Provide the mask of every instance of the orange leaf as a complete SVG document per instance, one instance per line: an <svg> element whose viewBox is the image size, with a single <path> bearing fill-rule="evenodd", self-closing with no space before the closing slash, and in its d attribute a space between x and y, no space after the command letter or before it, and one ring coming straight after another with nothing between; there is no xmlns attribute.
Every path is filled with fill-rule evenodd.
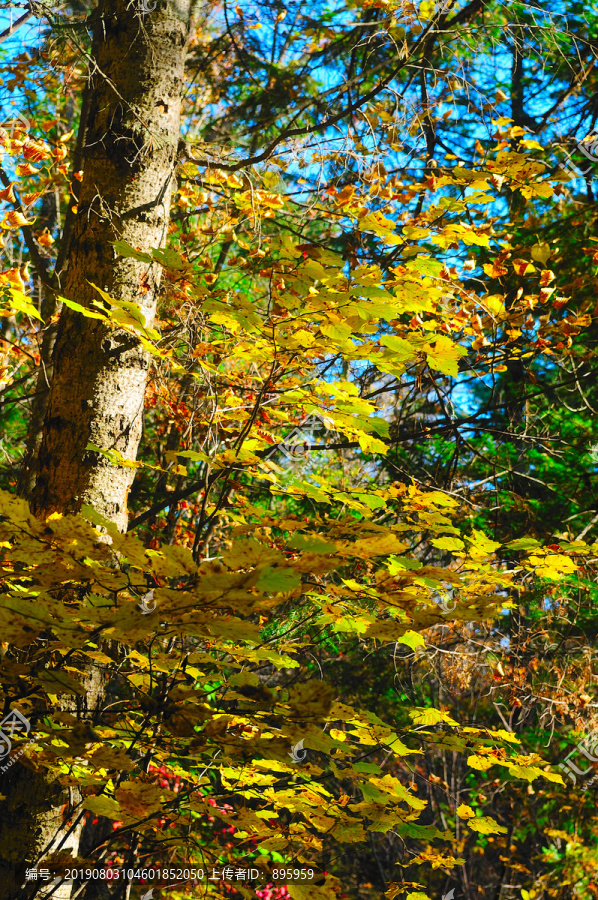
<svg viewBox="0 0 598 900"><path fill-rule="evenodd" d="M49 148L40 142L34 141L29 141L25 146L23 150L23 155L26 159L34 162L38 162L49 157L50 153Z"/></svg>
<svg viewBox="0 0 598 900"><path fill-rule="evenodd" d="M53 149L52 154L58 163L63 160L67 156L68 152L67 148L62 143Z"/></svg>
<svg viewBox="0 0 598 900"><path fill-rule="evenodd" d="M42 190L37 192L27 193L21 195L21 198L25 206L29 206L38 200L42 195Z"/></svg>
<svg viewBox="0 0 598 900"><path fill-rule="evenodd" d="M489 277L496 278L500 277L504 275L508 272L507 268L501 263L495 260L490 264L484 264L483 267L484 271Z"/></svg>
<svg viewBox="0 0 598 900"><path fill-rule="evenodd" d="M14 185L11 183L8 187L0 191L0 200L5 201L12 202L12 203L16 202L16 196L14 192Z"/></svg>
<svg viewBox="0 0 598 900"><path fill-rule="evenodd" d="M517 275L522 276L536 271L533 265L527 261L520 259L514 259L513 262L513 266Z"/></svg>
<svg viewBox="0 0 598 900"><path fill-rule="evenodd" d="M38 174L39 170L35 168L28 162L16 166L16 171L17 175L22 176L26 176L34 174Z"/></svg>
<svg viewBox="0 0 598 900"><path fill-rule="evenodd" d="M16 268L12 268L0 273L0 283L8 284L17 289L24 292L26 287L25 282L22 277L20 269Z"/></svg>
<svg viewBox="0 0 598 900"><path fill-rule="evenodd" d="M52 235L46 230L45 232L38 236L37 240L40 245L47 247L51 246L54 242Z"/></svg>
<svg viewBox="0 0 598 900"><path fill-rule="evenodd" d="M15 229L23 226L32 224L33 220L29 221L18 211L10 211L5 214L4 219L0 225L3 229Z"/></svg>

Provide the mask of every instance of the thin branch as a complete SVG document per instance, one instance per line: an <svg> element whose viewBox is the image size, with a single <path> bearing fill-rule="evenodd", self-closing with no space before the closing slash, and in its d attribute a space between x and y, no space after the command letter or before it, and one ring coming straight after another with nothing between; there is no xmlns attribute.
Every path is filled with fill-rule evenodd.
<svg viewBox="0 0 598 900"><path fill-rule="evenodd" d="M33 12L30 7L28 11L21 16L18 19L2 32L0 34L0 43L7 39L15 33L18 28L33 16Z"/></svg>
<svg viewBox="0 0 598 900"><path fill-rule="evenodd" d="M349 103L345 109L323 121L310 126L305 126L285 129L260 153L251 156L234 164L227 164L221 163L214 159L200 159L192 157L194 162L224 171L234 172L270 158L277 146L288 138L320 133L344 120L370 101L386 88L422 47L426 47L428 39L437 24L437 20L432 20L415 44L407 52L403 60L373 88L359 99ZM477 6L477 1L470 5ZM479 6L484 5L480 0ZM349 89L346 84L345 90Z"/></svg>

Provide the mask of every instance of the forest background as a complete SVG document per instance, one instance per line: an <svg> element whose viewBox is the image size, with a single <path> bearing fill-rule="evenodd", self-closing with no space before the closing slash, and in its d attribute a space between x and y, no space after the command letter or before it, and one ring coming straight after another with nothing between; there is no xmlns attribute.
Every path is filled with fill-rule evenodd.
<svg viewBox="0 0 598 900"><path fill-rule="evenodd" d="M26 879L34 865L62 876L70 869L222 869L252 864L269 873L263 886L186 878L158 896L366 898L581 898L598 896L595 802L598 471L596 345L598 236L595 232L597 10L593 4L465 2L238 3L104 1L7 7L2 24L2 256L0 592L2 715L17 711L28 725L4 742L0 780L0 866L4 897L125 898L143 895L152 880ZM280 882L279 868L314 868L315 883Z"/></svg>

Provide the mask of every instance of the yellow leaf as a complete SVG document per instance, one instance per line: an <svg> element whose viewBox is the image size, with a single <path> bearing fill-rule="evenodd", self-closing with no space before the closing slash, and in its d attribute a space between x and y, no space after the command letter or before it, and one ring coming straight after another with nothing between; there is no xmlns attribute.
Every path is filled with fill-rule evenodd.
<svg viewBox="0 0 598 900"><path fill-rule="evenodd" d="M54 243L54 239L51 234L47 230L40 235L37 236L38 244L39 242L42 246L49 247Z"/></svg>
<svg viewBox="0 0 598 900"><path fill-rule="evenodd" d="M423 646L425 647L425 642L421 635L414 631L410 630L403 635L397 638L395 642L405 644L414 650L418 647Z"/></svg>
<svg viewBox="0 0 598 900"><path fill-rule="evenodd" d="M470 829L481 834L489 834L508 833L508 828L501 826L490 817L486 816L481 817L476 817L468 821L468 825Z"/></svg>
<svg viewBox="0 0 598 900"><path fill-rule="evenodd" d="M564 784L564 780L560 774L549 771L543 770L541 775L548 780L555 783Z"/></svg>
<svg viewBox="0 0 598 900"><path fill-rule="evenodd" d="M352 335L352 330L350 326L343 322L330 322L330 321L325 324L320 325L320 331L329 338L340 341L345 341Z"/></svg>
<svg viewBox="0 0 598 900"><path fill-rule="evenodd" d="M367 453L377 453L386 454L390 448L387 445L377 438L365 433L360 432L358 436L358 441L362 450Z"/></svg>
<svg viewBox="0 0 598 900"><path fill-rule="evenodd" d="M535 573L540 577L547 578L551 580L558 580L564 575L570 575L578 569L578 565L571 559L563 554L550 553L543 557L533 555L528 558L527 562L531 567L535 567Z"/></svg>
<svg viewBox="0 0 598 900"><path fill-rule="evenodd" d="M435 548L452 551L459 551L464 549L465 545L463 541L457 538L451 537L440 537L442 538L432 539L430 542Z"/></svg>
<svg viewBox="0 0 598 900"><path fill-rule="evenodd" d="M405 361L411 359L416 355L417 351L414 345L410 343L406 340L397 336L388 335L381 338L380 343L391 350L393 355L398 357L401 361Z"/></svg>
<svg viewBox="0 0 598 900"><path fill-rule="evenodd" d="M484 757L476 755L472 755L468 757L467 762L470 767L480 771L486 771L494 764L498 762L498 758Z"/></svg>
<svg viewBox="0 0 598 900"><path fill-rule="evenodd" d="M415 725L433 725L442 722L458 727L458 722L451 718L450 713L432 708L419 708L410 711L409 715L413 720Z"/></svg>
<svg viewBox="0 0 598 900"><path fill-rule="evenodd" d="M503 296L499 294L489 295L483 297L483 305L486 311L488 311L491 315L500 319L505 319L508 315L505 309L504 300Z"/></svg>
<svg viewBox="0 0 598 900"><path fill-rule="evenodd" d="M9 291L12 298L12 306L15 311L25 313L25 314L41 320L40 314L27 297L19 290L12 288Z"/></svg>
<svg viewBox="0 0 598 900"><path fill-rule="evenodd" d="M419 12L419 18L425 21L431 19L435 12L435 5L434 0L424 0L420 3Z"/></svg>
<svg viewBox="0 0 598 900"><path fill-rule="evenodd" d="M84 307L75 301L70 300L60 296L59 300L66 306L80 313L86 317L100 319L106 320L106 316L92 311Z"/></svg>
<svg viewBox="0 0 598 900"><path fill-rule="evenodd" d="M536 140L530 139L524 139L519 142L521 146L525 147L527 149L533 149L542 150L544 149L541 144L539 144Z"/></svg>
<svg viewBox="0 0 598 900"><path fill-rule="evenodd" d="M311 347L315 342L315 336L305 329L300 329L293 334L293 341L297 342L300 345L307 348Z"/></svg>
<svg viewBox="0 0 598 900"><path fill-rule="evenodd" d="M267 189L271 190L277 186L280 181L280 177L279 173L272 171L266 171L262 177L263 178L263 182Z"/></svg>
<svg viewBox="0 0 598 900"><path fill-rule="evenodd" d="M465 804L460 804L456 811L458 816L463 819L469 819L474 818L475 814L472 808Z"/></svg>
<svg viewBox="0 0 598 900"><path fill-rule="evenodd" d="M380 212L370 212L361 218L359 222L359 231L372 231L380 237L386 237L391 236L396 237L395 232L396 226L396 222L386 217ZM396 238L396 243L404 243L400 238Z"/></svg>
<svg viewBox="0 0 598 900"><path fill-rule="evenodd" d="M492 554L497 548L501 546L501 543L490 539L482 532L480 530L474 529L470 538L468 535L467 539L470 543L469 551L472 556L486 556Z"/></svg>
<svg viewBox="0 0 598 900"><path fill-rule="evenodd" d="M266 193L257 192L257 196L262 204L273 209L280 209L284 207L284 199L278 194L268 192Z"/></svg>
<svg viewBox="0 0 598 900"><path fill-rule="evenodd" d="M12 203L16 203L16 196L14 192L14 184L10 183L6 188L0 190L0 200L5 201Z"/></svg>
<svg viewBox="0 0 598 900"><path fill-rule="evenodd" d="M467 352L466 348L454 343L451 339L444 335L436 337L433 343L426 344L424 348L427 355L428 364L431 369L439 371L444 374L455 377L458 375L458 361Z"/></svg>
<svg viewBox="0 0 598 900"><path fill-rule="evenodd" d="M554 190L553 186L547 182L534 182L536 183L526 185L520 188L522 195L527 199L536 196L547 198L551 198L553 194Z"/></svg>
<svg viewBox="0 0 598 900"><path fill-rule="evenodd" d="M542 242L531 248L531 255L533 260L540 263L545 266L551 254L551 250L549 244L545 242Z"/></svg>

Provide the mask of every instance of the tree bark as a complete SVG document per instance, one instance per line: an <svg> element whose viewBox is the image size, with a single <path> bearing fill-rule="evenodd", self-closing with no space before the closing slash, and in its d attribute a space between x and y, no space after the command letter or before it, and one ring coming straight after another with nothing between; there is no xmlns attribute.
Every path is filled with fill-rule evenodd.
<svg viewBox="0 0 598 900"><path fill-rule="evenodd" d="M145 16L123 0L108 0L96 23L91 81L89 118L83 157L83 178L70 248L64 295L87 308L101 298L91 282L116 299L135 302L142 310L147 326L153 323L160 277L160 266L117 256L112 243L120 238L143 251L164 246L169 225L171 194L176 170L186 41L189 29L191 0L170 0ZM104 456L85 449L88 443L120 452L126 459L135 459L141 434L143 407L149 362L148 353L126 332L65 308L60 320L53 357L54 372L40 447L33 503L36 512L76 512L86 502L125 530L127 519L127 499L133 469L113 466Z"/></svg>
<svg viewBox="0 0 598 900"><path fill-rule="evenodd" d="M61 288L63 271L67 263L76 214L72 211L78 207L73 205L67 209L59 251L53 275L46 271L38 273L38 277L42 282L43 298L40 313L45 325L40 351L40 365L36 385L36 392L31 409L25 451L20 472L17 493L29 500L33 497L44 424L53 376L53 356L58 327L57 320L62 307L58 292ZM81 105L78 135L72 164L73 172L81 172L83 167L83 152L86 142L86 124L88 119L91 85L88 81L85 88ZM80 182L73 178L72 193L75 205L79 202Z"/></svg>
<svg viewBox="0 0 598 900"><path fill-rule="evenodd" d="M0 897L4 900L27 900L38 887L42 897L51 890L52 900L71 900L71 884L65 883L55 888L52 884L26 881L26 869L44 865L43 859L56 850L76 856L84 824L80 803L81 795L77 786L66 789L56 780L28 768L17 761L0 775L0 791L5 798L0 806ZM81 716L86 719L90 718L94 707L101 699L103 688L102 678L98 668L88 671L85 701ZM61 702L60 707L76 714L76 707Z"/></svg>
<svg viewBox="0 0 598 900"><path fill-rule="evenodd" d="M186 49L193 0L158 0L148 13L134 0L104 0L96 10L87 98L88 108L82 152L82 180L65 262L64 296L87 308L100 297L91 282L118 300L132 301L142 310L147 326L154 322L161 267L117 256L112 243L120 238L145 251L165 245L170 218L170 205L177 160ZM144 397L149 365L148 354L129 333L63 307L52 354L52 378L39 445L38 458L27 463L36 479L33 489L27 472L24 481L36 514L77 512L85 502L125 530L127 523L127 499L133 469L113 466L100 454L86 450L88 443L118 451L128 459L135 459L141 435ZM24 883L24 865L43 864L43 857L64 833L70 798L57 783L16 763L0 776L0 791L5 798L0 809L0 879L3 900L44 895L48 891L35 882ZM97 672L90 671L89 710L98 700ZM76 852L80 829L75 828L64 848ZM70 885L52 893L53 900L69 900Z"/></svg>

